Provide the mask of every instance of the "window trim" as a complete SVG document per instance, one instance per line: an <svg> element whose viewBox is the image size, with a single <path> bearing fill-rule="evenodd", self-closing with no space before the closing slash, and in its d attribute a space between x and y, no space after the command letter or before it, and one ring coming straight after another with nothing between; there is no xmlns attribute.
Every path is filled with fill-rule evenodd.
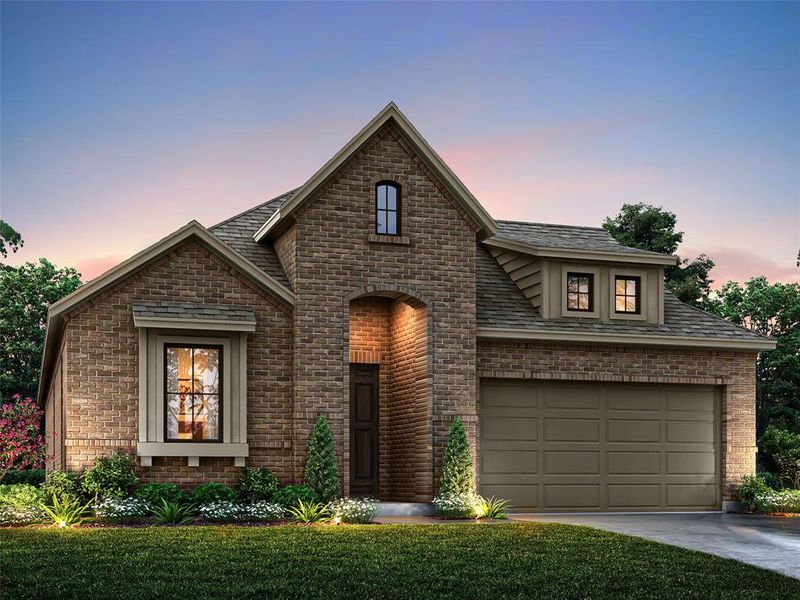
<svg viewBox="0 0 800 600"><path fill-rule="evenodd" d="M612 305L612 309L615 314L632 315L636 315L641 314L642 309L641 302L641 277L636 275L622 274L615 274L612 280L614 301ZM635 310L631 311L627 310L617 310L617 298L624 298L626 301L630 297L627 293L627 286L624 294L621 295L616 292L616 286L619 281L633 281L635 284L635 293L633 296Z"/></svg>
<svg viewBox="0 0 800 600"><path fill-rule="evenodd" d="M398 237L402 237L402 187L400 183L392 180L384 179L375 183L374 188L374 231L375 235L383 236ZM383 209L379 209L378 204L378 189L382 186L386 186L393 187L396 191L396 209L392 210L388 208L388 194L387 197L387 208ZM379 211L384 211L387 215L391 212L395 213L396 217L396 233L378 232L378 215ZM387 219L387 229L388 227L388 217Z"/></svg>
<svg viewBox="0 0 800 600"><path fill-rule="evenodd" d="M599 289L600 285L600 268L583 264L562 264L561 291L561 316L572 318L589 318L596 319L600 317ZM591 275L590 292L590 310L568 309L568 277L575 274L586 275Z"/></svg>
<svg viewBox="0 0 800 600"><path fill-rule="evenodd" d="M162 397L163 437L164 443L175 444L197 443L208 444L219 444L224 443L224 436L225 404L227 400L225 393L226 374L225 369L225 352L223 343L214 344L196 343L164 342L159 345L163 360L163 379L160 393ZM199 440L191 439L184 440L180 439L169 439L168 434L168 398L169 393L168 384L167 356L169 348L217 349L219 353L218 366L219 373L218 390L218 414L217 437Z"/></svg>
<svg viewBox="0 0 800 600"><path fill-rule="evenodd" d="M593 273L574 271L567 271L567 286L565 290L567 306L567 311L575 313L592 313L595 309L595 300L594 296L595 288L595 279ZM588 306L586 309L578 308L571 308L569 305L569 282L570 278L577 278L579 287L577 292L573 292L578 295L578 303L580 303L580 297L584 292L580 292L580 279L587 278L588 290L585 294L588 296Z"/></svg>
<svg viewBox="0 0 800 600"><path fill-rule="evenodd" d="M641 269L619 268L610 268L608 280L609 292L608 297L609 304L608 315L611 320L627 320L646 321L648 317L648 271ZM617 277L632 278L639 278L638 295L638 306L639 310L637 313L621 312L616 312L616 304L615 283Z"/></svg>

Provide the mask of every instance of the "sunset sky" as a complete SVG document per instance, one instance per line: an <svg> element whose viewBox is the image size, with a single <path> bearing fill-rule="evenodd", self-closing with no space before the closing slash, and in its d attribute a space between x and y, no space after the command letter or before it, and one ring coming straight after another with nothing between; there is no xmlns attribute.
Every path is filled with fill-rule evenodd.
<svg viewBox="0 0 800 600"><path fill-rule="evenodd" d="M147 3L3 3L0 96L0 217L20 231L27 242L11 263L47 257L61 266L75 266L89 279L194 218L207 226L301 184L388 102L393 99L495 218L597 226L626 202L656 203L676 213L686 238L678 253L689 258L704 250L717 262L716 283L763 274L773 280L800 281L795 264L800 244L800 3L385 4Z"/></svg>

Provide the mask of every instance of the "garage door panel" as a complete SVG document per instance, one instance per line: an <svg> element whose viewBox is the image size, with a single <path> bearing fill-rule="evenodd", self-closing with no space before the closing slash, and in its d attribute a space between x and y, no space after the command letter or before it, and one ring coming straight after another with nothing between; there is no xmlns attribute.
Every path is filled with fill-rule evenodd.
<svg viewBox="0 0 800 600"><path fill-rule="evenodd" d="M545 453L545 471L547 475L568 474L599 474L600 470L600 452L550 451Z"/></svg>
<svg viewBox="0 0 800 600"><path fill-rule="evenodd" d="M607 454L607 472L611 475L656 475L660 474L661 464L661 454L658 452L621 452L609 451Z"/></svg>
<svg viewBox="0 0 800 600"><path fill-rule="evenodd" d="M516 507L542 511L663 510L711 510L719 508L719 390L710 386L672 386L664 384L561 383L550 381L519 381L502 385L482 385L480 416L480 464L482 493L507 498ZM502 402L493 397L494 390L501 390Z"/></svg>
<svg viewBox="0 0 800 600"><path fill-rule="evenodd" d="M600 488L599 484L568 484L564 485L558 484L545 484L545 498L544 507L548 509L597 509L600 505Z"/></svg>
<svg viewBox="0 0 800 600"><path fill-rule="evenodd" d="M653 484L611 484L607 486L608 502L608 508L620 510L641 509L658 509L661 504L661 485L657 483Z"/></svg>
<svg viewBox="0 0 800 600"><path fill-rule="evenodd" d="M599 442L600 423L598 419L585 419L545 418L545 439L549 442Z"/></svg>
<svg viewBox="0 0 800 600"><path fill-rule="evenodd" d="M492 419L484 418L482 426L482 432L484 439L491 440L537 440L538 419L532 418L497 417Z"/></svg>
<svg viewBox="0 0 800 600"><path fill-rule="evenodd" d="M661 422L657 420L633 420L609 419L607 422L607 440L610 442L659 442L661 438Z"/></svg>

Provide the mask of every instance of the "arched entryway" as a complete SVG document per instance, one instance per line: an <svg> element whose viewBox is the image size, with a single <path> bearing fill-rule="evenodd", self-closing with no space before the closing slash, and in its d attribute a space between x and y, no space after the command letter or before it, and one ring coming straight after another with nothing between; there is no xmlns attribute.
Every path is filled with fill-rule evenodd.
<svg viewBox="0 0 800 600"><path fill-rule="evenodd" d="M347 361L348 451L345 455L346 484L352 495L369 495L385 501L424 502L431 500L433 476L431 363L429 349L431 305L412 290L393 285L357 291L347 301L346 337Z"/></svg>

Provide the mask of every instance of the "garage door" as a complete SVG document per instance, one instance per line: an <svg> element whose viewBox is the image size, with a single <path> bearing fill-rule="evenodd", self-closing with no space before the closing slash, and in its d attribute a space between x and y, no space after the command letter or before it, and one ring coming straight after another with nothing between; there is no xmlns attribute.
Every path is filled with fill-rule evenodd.
<svg viewBox="0 0 800 600"><path fill-rule="evenodd" d="M720 509L719 462L719 390L711 386L684 386L496 380L483 380L481 386L480 425L480 482L482 495L506 498L518 509L541 511L665 511L714 510Z"/></svg>

